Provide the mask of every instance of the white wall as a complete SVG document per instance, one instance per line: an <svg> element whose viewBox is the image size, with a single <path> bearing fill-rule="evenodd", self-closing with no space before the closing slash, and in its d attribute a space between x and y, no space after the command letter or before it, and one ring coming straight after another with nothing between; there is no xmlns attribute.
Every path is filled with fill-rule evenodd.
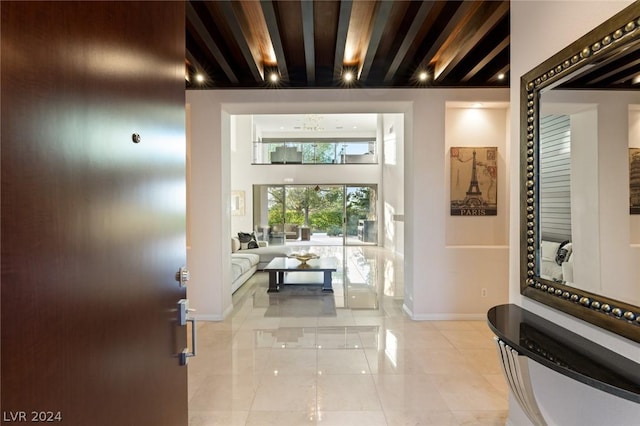
<svg viewBox="0 0 640 426"><path fill-rule="evenodd" d="M446 246L499 246L506 247L508 243L508 196L507 185L509 178L505 159L507 144L507 123L508 115L506 106L500 106L496 108L474 108L455 106L449 106L446 111L445 155L443 159L445 166L446 199L444 208L448 210L450 199L450 156L449 151L451 147L497 147L497 166L498 170L497 191L498 212L496 216L473 217L459 216L447 216L446 223ZM469 180L463 183L466 191Z"/></svg>
<svg viewBox="0 0 640 426"><path fill-rule="evenodd" d="M606 0L608 1L555 1L551 2L519 1L511 1L511 83L510 96L512 108L511 113L512 130L511 135L511 168L514 178L519 175L519 134L520 77L533 68L631 3L631 1ZM510 300L533 312L638 362L640 358L640 352L637 344L567 315L520 296L519 261L518 249L513 249L510 255ZM563 399L572 394L580 394L579 409L596 414L603 411L609 414L609 422L616 423L617 418L625 418L630 412L609 410L606 400L593 393L585 393L574 383L569 382L570 389L564 389ZM511 246L515 248L519 247L519 186L515 182L511 187L511 205L510 238ZM543 394L564 384L564 379L555 373L540 383L534 391ZM510 408L510 418L513 425L518 415L519 408L511 403ZM555 408L541 401L542 410L548 413L555 409L566 409L566 407ZM637 403L627 407L637 419L639 407Z"/></svg>
<svg viewBox="0 0 640 426"><path fill-rule="evenodd" d="M597 292L601 290L602 280L601 256L600 225L600 201L599 180L601 175L599 165L598 111L601 109L594 105L588 109L570 115L571 131L571 203L572 241L573 247L572 256L574 284L586 290Z"/></svg>
<svg viewBox="0 0 640 426"><path fill-rule="evenodd" d="M396 255L395 263L386 258L384 269L384 279L383 290L385 295L400 300L404 299L404 268L395 266L404 264L404 252L405 248L404 235L405 230L404 221L404 191L397 188L404 188L404 116L400 114L383 114L379 123L379 138L384 142L380 153L382 172L382 195L379 222L382 221L382 228L379 232L379 244L385 247L390 252Z"/></svg>
<svg viewBox="0 0 640 426"><path fill-rule="evenodd" d="M471 314L479 300L484 301L491 300L494 306L507 298L504 287L498 288L489 285L496 275L506 272L504 268L508 254L508 222L509 216L508 187L509 177L506 163L508 142L508 109L504 104L489 108L476 108L449 103L446 110L445 131L445 151L442 159L444 166L445 197L441 206L445 211L445 243L447 254L447 261L443 266L455 282L466 283L466 294L451 293L451 298L458 298L458 304ZM449 215L451 192L450 147L498 147L497 167L498 171L497 188L497 215L474 217Z"/></svg>
<svg viewBox="0 0 640 426"><path fill-rule="evenodd" d="M268 113L404 113L404 189L404 213L405 309L414 319L460 318L485 318L487 310L492 306L506 301L508 248L476 250L473 261L494 267L490 274L470 279L459 274L460 269L443 266L456 264L456 254L446 248L445 231L448 215L446 206L445 139L445 114L447 102L506 102L507 89L378 89L294 90L280 89L276 90L246 90L187 91L187 101L191 106L192 197L188 215L193 235L189 261L193 281L189 288L189 297L200 319L222 319L231 308L231 294L222 283L229 282L230 192L229 116L237 114ZM487 289L489 297L481 298L469 291L469 286L479 283Z"/></svg>
<svg viewBox="0 0 640 426"><path fill-rule="evenodd" d="M230 170L230 182L232 191L242 191L244 194L244 214L240 215L232 215L231 220L231 235L236 236L238 232L251 232L255 230L253 226L253 203L252 184L271 183L275 183L266 181L264 176L260 176L259 170L255 170L255 166L251 165L252 151L252 117L249 115L234 115L230 116L232 133L231 135Z"/></svg>
<svg viewBox="0 0 640 426"><path fill-rule="evenodd" d="M404 187L404 117L400 114L383 114L381 126L381 137L383 141L383 146L381 151L382 181L382 192L383 196L382 205L382 219L384 223L383 230L379 243L389 250L399 255L404 255L404 192L397 189Z"/></svg>

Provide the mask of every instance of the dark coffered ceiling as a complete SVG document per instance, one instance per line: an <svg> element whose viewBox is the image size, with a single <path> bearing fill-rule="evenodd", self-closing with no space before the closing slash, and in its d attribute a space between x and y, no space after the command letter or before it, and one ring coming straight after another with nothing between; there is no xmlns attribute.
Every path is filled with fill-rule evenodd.
<svg viewBox="0 0 640 426"><path fill-rule="evenodd" d="M509 1L407 1L289 0L217 1L187 1L186 6L186 84L188 89L267 88L330 88L347 86L376 88L389 87L508 87L510 27L509 18ZM357 78L349 84L344 81L344 73L351 70ZM273 73L279 78L276 84L270 80ZM204 81L197 81L197 74L203 75Z"/></svg>

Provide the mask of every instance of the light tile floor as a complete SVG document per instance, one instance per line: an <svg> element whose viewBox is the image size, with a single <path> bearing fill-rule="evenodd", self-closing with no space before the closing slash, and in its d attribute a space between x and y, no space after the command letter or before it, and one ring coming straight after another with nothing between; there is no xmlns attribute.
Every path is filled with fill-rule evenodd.
<svg viewBox="0 0 640 426"><path fill-rule="evenodd" d="M198 355L189 361L189 408L190 426L255 426L321 425L325 426L430 425L504 425L507 413L507 388L500 370L491 332L484 321L412 321L402 310L402 301L388 295L398 291L399 282L390 290L387 272L373 273L367 268L370 283L357 283L351 289L349 266L344 266L344 278L336 277L334 295L318 294L313 286L301 287L288 286L277 294L268 294L266 273L257 273L233 296L234 311L224 322L199 322L198 327ZM344 251L345 265L355 259L368 268L388 270L388 259L376 247L355 253ZM359 294L365 284L377 295L364 309ZM350 307L349 300L354 300L356 308ZM373 263L361 259L373 259Z"/></svg>

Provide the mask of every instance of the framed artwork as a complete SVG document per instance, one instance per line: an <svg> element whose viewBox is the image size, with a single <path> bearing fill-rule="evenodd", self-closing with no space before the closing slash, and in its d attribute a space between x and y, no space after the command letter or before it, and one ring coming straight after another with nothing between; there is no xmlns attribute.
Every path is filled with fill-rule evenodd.
<svg viewBox="0 0 640 426"><path fill-rule="evenodd" d="M245 215L245 192L240 190L231 191L231 212L232 216L241 216Z"/></svg>
<svg viewBox="0 0 640 426"><path fill-rule="evenodd" d="M450 168L451 172L450 193L450 211L452 216L497 216L497 147L450 147Z"/></svg>
<svg viewBox="0 0 640 426"><path fill-rule="evenodd" d="M629 174L630 196L630 214L640 214L640 148L629 148Z"/></svg>

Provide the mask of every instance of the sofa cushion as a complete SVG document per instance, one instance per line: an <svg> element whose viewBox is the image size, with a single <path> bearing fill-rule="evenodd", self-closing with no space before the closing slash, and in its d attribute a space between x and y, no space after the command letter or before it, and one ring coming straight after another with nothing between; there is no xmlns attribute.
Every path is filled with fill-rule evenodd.
<svg viewBox="0 0 640 426"><path fill-rule="evenodd" d="M231 252L234 253L241 249L239 248L241 247L239 239L235 237L232 237L231 242Z"/></svg>
<svg viewBox="0 0 640 426"><path fill-rule="evenodd" d="M557 251L560 246L560 242L555 242L543 240L541 243L541 258L555 261L556 255L557 255Z"/></svg>
<svg viewBox="0 0 640 426"><path fill-rule="evenodd" d="M243 273L249 270L253 266L257 265L260 259L257 254L249 253L240 252L232 254L232 263L240 266Z"/></svg>
<svg viewBox="0 0 640 426"><path fill-rule="evenodd" d="M253 267L257 265L260 259L257 254L247 253L232 253L231 257L232 263L232 281L234 281L243 274L249 271Z"/></svg>
<svg viewBox="0 0 640 426"><path fill-rule="evenodd" d="M264 265L272 260L276 257L282 257L287 255L289 251L285 246L275 246L271 245L273 246L261 247L254 249L243 250L240 252L249 254L249 253L258 255L260 264Z"/></svg>
<svg viewBox="0 0 640 426"><path fill-rule="evenodd" d="M545 259L543 258L540 265L540 277L550 280L558 281L562 280L562 270L563 272L562 266L559 266L555 261L555 259L551 260L552 259Z"/></svg>

